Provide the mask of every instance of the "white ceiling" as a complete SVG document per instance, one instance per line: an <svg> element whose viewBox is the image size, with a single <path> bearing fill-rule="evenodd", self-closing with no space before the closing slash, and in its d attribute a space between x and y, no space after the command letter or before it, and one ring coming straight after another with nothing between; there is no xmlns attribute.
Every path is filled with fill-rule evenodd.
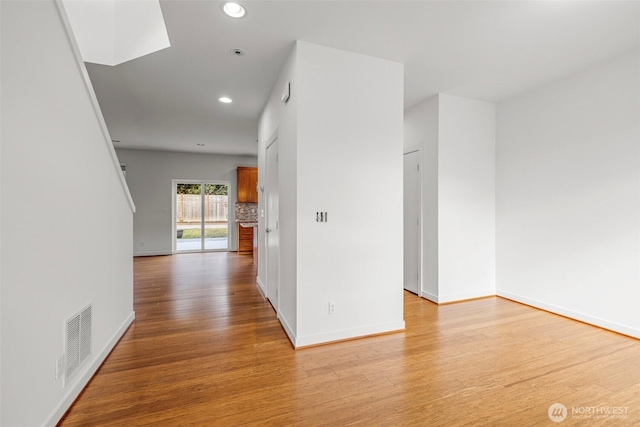
<svg viewBox="0 0 640 427"><path fill-rule="evenodd" d="M438 92L497 102L640 48L640 1L439 1L242 1L248 11L247 17L234 20L223 14L218 1L170 1L160 0L171 44L169 48L113 67L87 64L106 122L116 147L247 155L257 155L256 139L258 118L279 72L296 40L304 41L405 63L405 106L410 106ZM228 52L235 47L245 50L246 56L235 57ZM234 103L226 105L216 101L222 95L230 96Z"/></svg>

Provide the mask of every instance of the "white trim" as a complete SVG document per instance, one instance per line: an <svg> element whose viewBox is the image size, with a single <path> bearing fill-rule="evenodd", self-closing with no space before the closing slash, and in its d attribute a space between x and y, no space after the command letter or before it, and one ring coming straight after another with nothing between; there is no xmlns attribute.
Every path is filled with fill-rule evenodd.
<svg viewBox="0 0 640 427"><path fill-rule="evenodd" d="M269 210L266 198L264 198L264 209L265 213L264 222L264 228L262 233L264 237L265 281L265 294L268 300L269 272L269 250L267 233L264 231L267 227L269 223ZM276 286L276 303L274 307L278 319L280 319L280 306L281 294L280 290L281 276L281 255L280 238L278 237L277 256L277 276L278 278ZM277 142L279 143L279 128L276 128L267 141L265 145L265 179L265 193L269 191L267 184L268 182L267 178L269 175L268 150ZM278 203L276 225L279 221L280 213L280 177L279 154L279 145L277 147L276 158L278 181ZM280 235L280 227L277 227L279 237ZM295 344L291 334L290 337L295 346ZM259 222L257 229L259 233ZM269 301L271 302L273 306L273 301Z"/></svg>
<svg viewBox="0 0 640 427"><path fill-rule="evenodd" d="M262 282L259 276L256 276L256 283L263 296L266 298L266 288Z"/></svg>
<svg viewBox="0 0 640 427"><path fill-rule="evenodd" d="M81 375L75 375L75 381L70 388L62 400L47 419L42 426L55 426L61 419L98 370L104 361L128 329L135 319L135 312L132 311L105 346L89 365L86 365Z"/></svg>
<svg viewBox="0 0 640 427"><path fill-rule="evenodd" d="M282 314L278 314L277 317L281 324L287 336L295 348L296 346L296 338L294 333L292 329L286 319Z"/></svg>
<svg viewBox="0 0 640 427"><path fill-rule="evenodd" d="M489 289L481 290L472 292L468 292L456 294L444 295L439 295L437 299L439 304L455 302L467 300L471 299L487 297L496 295L495 289L491 288Z"/></svg>
<svg viewBox="0 0 640 427"><path fill-rule="evenodd" d="M95 115L103 134L107 149L111 156L113 165L116 170L122 187L131 209L135 214L136 208L125 179L107 127L96 96L84 62L78 46L62 0L55 0L61 19L65 28L67 37L77 65L81 75Z"/></svg>
<svg viewBox="0 0 640 427"><path fill-rule="evenodd" d="M418 217L419 225L418 229L419 237L418 258L419 256L418 267L419 276L418 283L418 295L422 297L424 286L424 246L424 230L423 226L424 222L423 191L423 173L422 166L423 162L421 149L421 145L414 145L404 148L404 155L402 156L416 152L418 153L418 193L419 215ZM403 234L404 232L404 226L403 228Z"/></svg>
<svg viewBox="0 0 640 427"><path fill-rule="evenodd" d="M403 155L409 154L418 151L420 151L420 146L419 144L415 144L410 146L404 147L403 151Z"/></svg>
<svg viewBox="0 0 640 427"><path fill-rule="evenodd" d="M301 347L349 339L364 337L371 335L405 330L405 322L404 320L394 322L367 326L358 328L342 330L319 334L297 337L292 341L296 348Z"/></svg>
<svg viewBox="0 0 640 427"><path fill-rule="evenodd" d="M267 141L265 145L265 151L274 143L276 139L278 139L279 134L278 136L279 129L277 127L276 129L270 136L266 141Z"/></svg>
<svg viewBox="0 0 640 427"><path fill-rule="evenodd" d="M595 326L636 338L640 340L640 330L586 314L572 310L525 297L505 291L497 290L495 295L517 302L557 314Z"/></svg>
<svg viewBox="0 0 640 427"><path fill-rule="evenodd" d="M438 296L425 291L422 291L420 296L428 300L437 304L438 302Z"/></svg>
<svg viewBox="0 0 640 427"><path fill-rule="evenodd" d="M177 184L178 180L172 180L172 184L171 209L172 207L171 215L171 219L172 223L171 228L171 252L172 254L176 253L177 236L176 223L176 202Z"/></svg>
<svg viewBox="0 0 640 427"><path fill-rule="evenodd" d="M135 257L142 256L159 256L172 255L172 253L171 252L161 251L153 251L149 252L137 252L133 253L134 258Z"/></svg>

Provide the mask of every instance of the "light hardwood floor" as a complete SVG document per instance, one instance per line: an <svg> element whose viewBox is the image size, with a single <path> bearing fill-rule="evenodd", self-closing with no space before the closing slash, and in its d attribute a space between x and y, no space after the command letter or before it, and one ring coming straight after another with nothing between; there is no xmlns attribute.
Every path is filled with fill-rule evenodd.
<svg viewBox="0 0 640 427"><path fill-rule="evenodd" d="M499 298L439 306L405 292L405 332L298 350L293 350L272 309L255 285L255 270L250 257L227 253L209 253L135 259L134 307L137 319L59 425L68 426L231 426L248 425L347 426L542 426L547 425L640 426L640 341ZM627 408L623 418L579 418L571 413L573 408L583 412L593 408ZM551 422L546 411L556 401L565 405L570 414L561 424Z"/></svg>

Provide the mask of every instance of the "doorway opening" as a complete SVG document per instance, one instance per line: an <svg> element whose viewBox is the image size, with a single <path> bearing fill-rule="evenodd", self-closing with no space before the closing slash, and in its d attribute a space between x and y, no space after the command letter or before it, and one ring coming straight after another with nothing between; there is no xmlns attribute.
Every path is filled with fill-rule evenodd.
<svg viewBox="0 0 640 427"><path fill-rule="evenodd" d="M173 180L173 229L172 233L173 245L173 252L188 252L227 251L229 247L229 183L224 182L206 181Z"/></svg>

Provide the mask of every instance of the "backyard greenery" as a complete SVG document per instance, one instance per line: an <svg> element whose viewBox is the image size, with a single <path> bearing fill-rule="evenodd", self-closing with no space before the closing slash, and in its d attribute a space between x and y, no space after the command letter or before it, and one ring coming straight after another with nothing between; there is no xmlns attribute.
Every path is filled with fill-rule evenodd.
<svg viewBox="0 0 640 427"><path fill-rule="evenodd" d="M224 184L205 184L205 195L228 195L228 186ZM177 194L194 194L198 195L201 194L201 184L177 184Z"/></svg>
<svg viewBox="0 0 640 427"><path fill-rule="evenodd" d="M225 228L209 228L205 230L205 238L217 238L228 237L228 230ZM198 229L187 229L183 230L182 239L197 239L201 238L201 231L198 227Z"/></svg>

